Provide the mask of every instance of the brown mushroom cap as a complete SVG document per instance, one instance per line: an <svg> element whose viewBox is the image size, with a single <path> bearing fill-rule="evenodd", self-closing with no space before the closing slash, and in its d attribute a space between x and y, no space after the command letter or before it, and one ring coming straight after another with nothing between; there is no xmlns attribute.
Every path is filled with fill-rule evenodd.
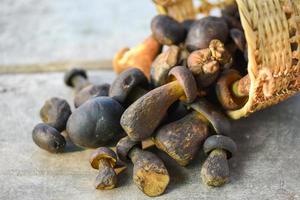
<svg viewBox="0 0 300 200"><path fill-rule="evenodd" d="M107 96L108 96L108 93L110 86L109 84L103 84L99 85L91 85L87 86L81 90L77 93L74 99L74 103L76 109L77 108L88 100L94 97Z"/></svg>
<svg viewBox="0 0 300 200"><path fill-rule="evenodd" d="M197 87L196 82L192 74L186 67L181 66L177 66L173 68L172 68L169 73L169 77L172 78L172 77L176 79L179 82L183 89L185 93L187 103L190 103L194 101L197 96Z"/></svg>
<svg viewBox="0 0 300 200"><path fill-rule="evenodd" d="M169 71L174 67L175 67L178 62L179 57L180 53L180 49L178 46L172 45L164 52L157 56L153 63L151 67L151 81L154 86L157 87L167 83L168 75Z"/></svg>
<svg viewBox="0 0 300 200"><path fill-rule="evenodd" d="M237 150L237 146L235 142L229 137L221 135L214 135L209 137L208 137L204 143L203 148L205 153L208 154L213 150L216 149L222 149L226 151L227 153L227 158L229 159L236 154Z"/></svg>
<svg viewBox="0 0 300 200"><path fill-rule="evenodd" d="M199 99L190 105L193 109L205 117L210 123L214 129L216 133L220 134L224 134L226 135L230 133L231 129L231 125L229 119L220 111L207 101L203 99Z"/></svg>
<svg viewBox="0 0 300 200"><path fill-rule="evenodd" d="M129 94L135 87L140 86L144 88L148 87L148 80L147 78L141 70L137 68L131 68L122 72L115 80L111 85L109 93L109 96L113 98L122 104L125 103L126 99Z"/></svg>
<svg viewBox="0 0 300 200"><path fill-rule="evenodd" d="M64 77L64 81L66 85L70 87L74 87L72 81L72 79L76 76L81 76L86 79L87 79L87 75L85 70L78 68L74 68L70 70L65 73Z"/></svg>
<svg viewBox="0 0 300 200"><path fill-rule="evenodd" d="M90 161L89 159L91 166L95 169L99 169L99 162L101 159L105 159L108 160L111 165L111 167L114 167L117 161L117 156L114 151L107 147L101 147L97 149L91 154L90 159Z"/></svg>
<svg viewBox="0 0 300 200"><path fill-rule="evenodd" d="M133 141L127 136L123 138L117 143L116 147L116 151L118 156L120 160L124 161L128 161L128 155L130 151L133 147L138 146L140 147L140 142Z"/></svg>
<svg viewBox="0 0 300 200"><path fill-rule="evenodd" d="M219 100L219 101L225 109L230 110L235 110L241 108L246 103L247 97L243 98L239 98L234 96L232 92L232 87L233 83L241 79L242 78L238 71L231 69L224 71L224 72L219 79L216 84L216 93Z"/></svg>

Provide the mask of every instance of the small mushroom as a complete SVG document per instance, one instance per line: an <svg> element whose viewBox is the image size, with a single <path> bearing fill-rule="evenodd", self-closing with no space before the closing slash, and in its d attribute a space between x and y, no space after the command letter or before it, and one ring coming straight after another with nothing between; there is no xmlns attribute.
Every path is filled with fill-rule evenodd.
<svg viewBox="0 0 300 200"><path fill-rule="evenodd" d="M148 79L150 76L150 68L153 61L156 57L161 51L161 46L159 42L152 36L150 36L142 43L133 48L129 49L130 48L124 48L119 51L115 56L113 60L113 65L114 71L118 74L125 70L134 66L135 67L139 68L146 76Z"/></svg>
<svg viewBox="0 0 300 200"><path fill-rule="evenodd" d="M169 183L170 178L167 170L164 164L161 159L154 154L150 152L140 149L140 143L130 140L128 136L120 140L117 145L116 148L117 153L120 159L124 161L131 160L134 166L133 171L133 181L142 192L148 196L153 197L161 195L166 189Z"/></svg>
<svg viewBox="0 0 300 200"><path fill-rule="evenodd" d="M244 33L239 29L234 28L230 30L230 36L240 51L244 52L246 47L246 41Z"/></svg>
<svg viewBox="0 0 300 200"><path fill-rule="evenodd" d="M170 70L174 67L175 67L178 62L180 54L180 48L177 46L172 45L164 52L163 52L159 55L157 57L154 61L151 67L151 80L152 84L156 87L166 84L168 79L168 74Z"/></svg>
<svg viewBox="0 0 300 200"><path fill-rule="evenodd" d="M107 190L115 188L117 183L117 175L114 169L115 166L117 161L117 157L114 151L106 147L100 147L93 152L90 157L90 163L93 168L99 170L99 173L96 178L95 184L95 188L98 189L103 190Z"/></svg>
<svg viewBox="0 0 300 200"><path fill-rule="evenodd" d="M179 165L186 166L194 158L199 149L201 145L208 135L208 125L196 111L194 111L179 120L165 125L158 129L155 133L154 141L157 148L165 152L176 161Z"/></svg>
<svg viewBox="0 0 300 200"><path fill-rule="evenodd" d="M219 79L216 84L216 93L219 101L226 110L235 110L241 108L246 103L248 94L249 94L250 81L248 76L247 75L245 79L240 79L242 78L239 73L238 71L231 69L230 70L224 71L220 78Z"/></svg>
<svg viewBox="0 0 300 200"><path fill-rule="evenodd" d="M69 117L71 114L71 109L67 101L63 99L55 97L53 97L45 102L40 111L40 116L43 122L49 125L61 132L65 130L67 121Z"/></svg>
<svg viewBox="0 0 300 200"><path fill-rule="evenodd" d="M96 147L107 145L107 143L121 136L123 132L119 122L122 114L124 110L122 106L115 100L109 97L97 97L89 100L82 105L73 112L70 117L67 123L67 131L70 138L73 143L79 146L89 148L98 148Z"/></svg>
<svg viewBox="0 0 300 200"><path fill-rule="evenodd" d="M227 41L229 33L228 27L226 23L223 18L211 16L207 17L205 17L199 20L195 21L190 29L190 30L187 35L186 42L187 49L191 52L196 50L208 48L211 40L216 39L220 40L223 44Z"/></svg>
<svg viewBox="0 0 300 200"><path fill-rule="evenodd" d="M175 80L167 84L152 90L137 100L131 105L126 109L121 118L121 125L131 140L137 141L141 141L151 136L154 131L158 126L166 114L168 109L173 103L179 99L189 102L193 102L197 95L197 88L195 80L191 72L187 68L180 66L178 66L171 69L169 73L170 78Z"/></svg>
<svg viewBox="0 0 300 200"><path fill-rule="evenodd" d="M33 130L32 133L32 138L36 145L45 150L52 153L59 153L63 151L66 144L66 141L64 137L54 128L49 125L43 123L39 123L41 124L36 125Z"/></svg>
<svg viewBox="0 0 300 200"><path fill-rule="evenodd" d="M113 98L118 101L118 102L124 106L130 105L133 101L137 99L144 94L147 93L149 87L149 83L147 78L141 70L137 68L129 68L121 73L114 81L111 86L109 93L109 96Z"/></svg>
<svg viewBox="0 0 300 200"><path fill-rule="evenodd" d="M91 84L88 80L88 78L85 70L84 70L80 68L73 68L65 73L64 77L64 81L67 86L74 88L76 93L78 92L85 87Z"/></svg>
<svg viewBox="0 0 300 200"><path fill-rule="evenodd" d="M237 152L237 147L234 141L230 138L225 136L219 135L214 135L208 138L207 138L203 146L204 151L208 156L203 165L201 171L201 177L203 181L206 185L217 187L221 186L227 182L229 178L229 169L228 160Z"/></svg>
<svg viewBox="0 0 300 200"><path fill-rule="evenodd" d="M151 29L154 37L163 45L177 45L181 43L185 40L186 34L186 32L184 26L180 23L171 17L167 15L158 15L152 19L151 25Z"/></svg>
<svg viewBox="0 0 300 200"><path fill-rule="evenodd" d="M111 85L107 84L96 85L93 84L86 87L81 90L75 95L74 102L75 108L77 108L87 101L88 100L95 97L106 96L108 96L108 94L110 86Z"/></svg>

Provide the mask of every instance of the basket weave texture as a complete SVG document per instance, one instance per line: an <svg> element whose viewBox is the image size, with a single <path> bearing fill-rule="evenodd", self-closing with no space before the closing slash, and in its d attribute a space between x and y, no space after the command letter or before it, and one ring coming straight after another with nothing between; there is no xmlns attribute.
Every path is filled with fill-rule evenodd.
<svg viewBox="0 0 300 200"><path fill-rule="evenodd" d="M278 103L284 100L300 91L300 0L236 0L239 10L241 20L248 46L248 72L251 82L248 100L244 107L238 110L232 111L228 111L228 115L233 119L237 119L262 109Z"/></svg>

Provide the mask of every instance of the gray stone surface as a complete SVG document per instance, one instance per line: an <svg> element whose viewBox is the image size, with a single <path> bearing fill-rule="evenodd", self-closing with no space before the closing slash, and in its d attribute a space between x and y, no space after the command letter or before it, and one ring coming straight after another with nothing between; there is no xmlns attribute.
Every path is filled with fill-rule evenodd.
<svg viewBox="0 0 300 200"><path fill-rule="evenodd" d="M110 60L117 50L125 46L132 46L138 43L150 34L150 21L156 12L151 0L132 0L128 1L118 0L75 0L42 0L0 0L0 66L6 66L14 67L17 65L27 66L25 65L51 63L87 61Z"/></svg>
<svg viewBox="0 0 300 200"><path fill-rule="evenodd" d="M43 199L63 200L68 199L120 199L124 200L143 199L149 199L135 187L131 179L131 165L126 173L120 175L118 188L110 191L98 191L94 189L93 183L98 171L92 169L89 165L88 158L91 150L81 151L69 145L66 153L56 155L50 154L40 149L32 142L31 133L33 126L39 122L38 112L44 101L53 96L64 97L71 102L72 96L71 90L63 86L61 73L51 74L13 75L0 75L0 199L32 199L36 200ZM180 167L164 155L160 154L166 162L172 178L166 193L155 199L232 199L236 200L259 199L293 200L300 199L300 124L300 96L298 95L281 104L252 115L248 118L233 122L232 138L237 142L239 149L237 156L230 161L231 175L230 183L220 188L208 188L201 183L199 177L201 163L205 160L203 154L199 153L198 158L186 168ZM112 72L104 71L90 73L94 82L110 82L114 76Z"/></svg>

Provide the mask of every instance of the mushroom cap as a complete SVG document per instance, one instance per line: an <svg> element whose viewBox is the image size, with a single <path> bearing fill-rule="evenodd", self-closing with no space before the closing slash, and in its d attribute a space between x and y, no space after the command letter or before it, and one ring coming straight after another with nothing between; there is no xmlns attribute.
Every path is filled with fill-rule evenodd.
<svg viewBox="0 0 300 200"><path fill-rule="evenodd" d="M236 154L237 148L237 146L235 142L229 137L221 135L213 135L209 137L208 137L204 143L203 148L205 153L208 154L213 150L216 149L222 149L226 151L227 153L227 158L229 159Z"/></svg>
<svg viewBox="0 0 300 200"><path fill-rule="evenodd" d="M158 42L164 45L177 45L185 40L186 34L186 32L184 26L180 23L171 17L166 15L157 15L152 19L151 24L151 28L153 35Z"/></svg>
<svg viewBox="0 0 300 200"><path fill-rule="evenodd" d="M164 6L170 6L178 3L183 1L185 0L153 0L153 2L159 5Z"/></svg>
<svg viewBox="0 0 300 200"><path fill-rule="evenodd" d="M66 141L64 137L54 128L46 124L42 123L40 123L35 126L32 132L32 138L36 145L45 150L52 153L57 153L62 152L66 144Z"/></svg>
<svg viewBox="0 0 300 200"><path fill-rule="evenodd" d="M243 53L246 47L246 41L244 33L240 30L240 29L234 28L230 30L230 35L232 39L236 45L239 49L239 51L240 49Z"/></svg>
<svg viewBox="0 0 300 200"><path fill-rule="evenodd" d="M196 20L192 19L187 19L181 22L181 23L186 31L188 33L193 24Z"/></svg>
<svg viewBox="0 0 300 200"><path fill-rule="evenodd" d="M209 102L202 98L203 99L199 99L191 104L190 106L197 112L199 113L207 119L210 123L214 129L217 134L223 134L227 135L230 133L231 129L231 124L229 120L221 111L216 108L211 104Z"/></svg>
<svg viewBox="0 0 300 200"><path fill-rule="evenodd" d="M74 87L72 83L72 79L76 76L81 76L86 79L87 79L87 75L85 70L78 68L74 68L70 70L65 73L64 77L64 81L67 86Z"/></svg>
<svg viewBox="0 0 300 200"><path fill-rule="evenodd" d="M96 148L105 145L112 140L118 138L123 132L123 131L120 125L120 119L122 114L124 110L122 106L115 100L109 97L96 97L89 100L82 105L73 112L70 117L67 123L67 131L69 136L73 143L79 146L89 148Z"/></svg>
<svg viewBox="0 0 300 200"><path fill-rule="evenodd" d="M76 109L77 108L88 100L95 97L106 96L108 96L110 85L106 83L105 84L97 85L91 85L87 86L81 90L77 93L74 99L74 103Z"/></svg>
<svg viewBox="0 0 300 200"><path fill-rule="evenodd" d="M169 77L171 78L172 76L179 82L183 89L185 93L187 103L190 103L194 101L197 96L197 87L195 79L190 70L189 71L186 67L180 66L176 66L169 71Z"/></svg>
<svg viewBox="0 0 300 200"><path fill-rule="evenodd" d="M65 130L67 121L72 112L70 107L67 101L63 99L55 97L53 97L45 102L40 111L40 116L43 122L47 124L61 132Z"/></svg>
<svg viewBox="0 0 300 200"><path fill-rule="evenodd" d="M153 63L152 62L151 71L151 80L152 84L156 87L166 84L168 79L168 74L170 70L174 67L175 67L178 62L180 53L180 49L178 46L172 45L164 52L157 56Z"/></svg>
<svg viewBox="0 0 300 200"><path fill-rule="evenodd" d="M208 48L209 46L210 41L214 39L217 39L224 43L227 41L229 32L228 27L226 22L223 18L211 16L208 16L194 22L187 35L186 42L187 49L190 51L194 51L200 49Z"/></svg>
<svg viewBox="0 0 300 200"><path fill-rule="evenodd" d="M243 107L243 106L247 99L247 97L241 98L236 97L231 93L233 83L236 81L240 80L242 78L238 71L236 70L230 69L225 71L224 71L219 79L216 84L216 93L219 101L225 109L230 110L235 110L240 108Z"/></svg>
<svg viewBox="0 0 300 200"><path fill-rule="evenodd" d="M124 104L127 98L131 91L135 89L135 87L139 86L144 87L148 87L148 80L147 78L141 70L137 68L129 68L121 73L114 81L111 85L109 92L109 96L113 98L119 102L119 103Z"/></svg>
<svg viewBox="0 0 300 200"><path fill-rule="evenodd" d="M126 136L119 141L116 146L116 152L120 160L124 161L124 162L128 161L128 155L130 151L133 147L137 146L141 147L141 143L136 141L132 141L128 136Z"/></svg>
<svg viewBox="0 0 300 200"><path fill-rule="evenodd" d="M114 151L107 147L99 147L92 153L89 160L91 165L94 169L99 169L99 162L101 159L105 159L108 160L112 168L116 165L117 160L117 156Z"/></svg>

